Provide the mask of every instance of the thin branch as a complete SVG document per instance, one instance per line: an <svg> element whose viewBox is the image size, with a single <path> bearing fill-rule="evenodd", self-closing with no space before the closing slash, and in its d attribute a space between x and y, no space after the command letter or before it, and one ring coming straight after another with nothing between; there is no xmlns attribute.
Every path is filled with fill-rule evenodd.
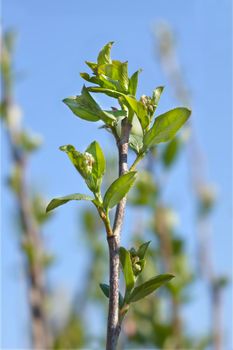
<svg viewBox="0 0 233 350"><path fill-rule="evenodd" d="M175 273L174 268L174 260L172 244L170 233L169 233L165 223L163 211L163 207L158 207L155 215L156 231L159 239L160 245L161 250L162 262L166 271L170 271ZM181 349L183 345L182 342L182 322L180 314L180 303L177 297L171 292L171 303L172 323L173 343L174 349Z"/></svg>
<svg viewBox="0 0 233 350"><path fill-rule="evenodd" d="M23 232L22 243L32 247L33 253L33 257L32 261L27 260L27 265L26 267L28 279L28 293L31 317L32 337L33 349L49 349L49 335L45 309L45 292L43 268L42 261L43 251L40 233L32 212L31 201L26 180L27 157L25 152L21 148L18 143L21 131L13 123L9 122L11 117L11 108L13 104L11 93L11 89L9 89L9 82L3 73L2 84L2 96L4 108L4 119L6 122L6 131L9 145L13 161L18 170L19 177L18 178L16 195L19 214ZM11 68L9 64L8 68L10 73Z"/></svg>
<svg viewBox="0 0 233 350"><path fill-rule="evenodd" d="M8 137L12 155L15 165L18 167L20 176L19 177L18 190L17 194L18 208L23 231L23 243L30 244L30 245L35 253L35 259L31 262L28 261L27 265L28 287L29 300L32 322L31 321L32 331L32 340L34 349L47 349L49 346L49 339L45 308L45 291L42 261L43 251L40 233L33 217L29 194L25 178L26 176L26 172L27 162L25 154L19 150L17 144L13 143L17 136L12 128L7 129L8 133Z"/></svg>
<svg viewBox="0 0 233 350"><path fill-rule="evenodd" d="M106 350L115 350L116 348L121 328L119 317L119 254L118 252L120 244L120 236L124 217L126 202L126 198L123 198L118 205L116 211L113 229L113 235L108 237L109 255L109 276L110 274L109 283L110 288L109 297L108 326L107 327L107 337ZM128 165L127 161L128 155L128 149L129 137L131 126L125 118L122 122L122 129L121 136L120 140L117 140L117 143L119 155L119 177L128 171Z"/></svg>

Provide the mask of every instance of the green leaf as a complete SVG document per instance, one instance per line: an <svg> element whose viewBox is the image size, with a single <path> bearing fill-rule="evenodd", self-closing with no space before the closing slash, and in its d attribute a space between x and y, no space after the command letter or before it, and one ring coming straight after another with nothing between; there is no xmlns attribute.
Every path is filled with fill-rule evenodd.
<svg viewBox="0 0 233 350"><path fill-rule="evenodd" d="M99 53L97 60L98 65L107 64L111 64L112 62L110 56L111 49L114 42L113 41L108 43L101 49L101 51Z"/></svg>
<svg viewBox="0 0 233 350"><path fill-rule="evenodd" d="M66 152L73 165L74 165L76 169L81 175L84 178L87 185L92 192L98 192L101 183L101 179L97 178L96 173L97 169L95 169L95 173L93 173L93 168L96 161L92 154L87 152L82 153L77 151L74 146L70 145L65 145L60 147L60 150Z"/></svg>
<svg viewBox="0 0 233 350"><path fill-rule="evenodd" d="M103 64L99 66L98 65L97 74L98 78L102 80L103 85L105 85L106 82L110 83L113 89L119 91L123 92L127 92L128 90L129 79L128 78L128 62L122 62L115 60L110 64ZM111 86L103 86L106 87L110 87Z"/></svg>
<svg viewBox="0 0 233 350"><path fill-rule="evenodd" d="M105 112L112 115L114 118L118 119L122 119L126 117L127 116L127 112L124 110L106 110Z"/></svg>
<svg viewBox="0 0 233 350"><path fill-rule="evenodd" d="M129 146L137 153L135 154L139 154L143 146L143 132L142 127L136 115L135 114L132 120L132 127L131 132L129 136Z"/></svg>
<svg viewBox="0 0 233 350"><path fill-rule="evenodd" d="M98 85L103 88L104 88L116 91L118 90L122 91L119 81L115 80L112 79L103 74L98 75L98 77L99 82Z"/></svg>
<svg viewBox="0 0 233 350"><path fill-rule="evenodd" d="M152 146L162 142L167 142L171 140L175 136L178 131L188 119L191 113L190 109L179 107L181 108L176 108L165 113L161 115L156 118L154 123L150 130L145 134L143 142L144 146L144 150L148 149Z"/></svg>
<svg viewBox="0 0 233 350"><path fill-rule="evenodd" d="M102 291L107 298L109 298L110 289L109 285L105 284L101 284L99 285ZM119 293L119 304L120 308L123 306L124 302L124 300L120 292Z"/></svg>
<svg viewBox="0 0 233 350"><path fill-rule="evenodd" d="M101 84L101 80L97 77L95 76L91 76L87 73L80 73L80 76L85 80L89 82L91 82L95 84Z"/></svg>
<svg viewBox="0 0 233 350"><path fill-rule="evenodd" d="M151 241L149 241L144 243L138 248L137 252L137 256L141 259L144 259L146 252Z"/></svg>
<svg viewBox="0 0 233 350"><path fill-rule="evenodd" d="M123 97L126 95L121 92L117 91L114 91L116 90L100 87L87 87L88 91L96 93L103 93L109 96L117 99L122 96Z"/></svg>
<svg viewBox="0 0 233 350"><path fill-rule="evenodd" d="M79 96L67 98L62 101L71 109L74 114L82 119L90 121L95 122L101 119L102 120L107 124L111 124L112 125L115 121L115 119L111 114L104 112L92 97L88 91L88 89L84 86L82 90L82 94Z"/></svg>
<svg viewBox="0 0 233 350"><path fill-rule="evenodd" d="M87 174L85 161L85 157L84 156L81 152L77 151L73 145L62 145L64 146L60 146L59 149L67 154L72 163L75 167L78 172L85 178Z"/></svg>
<svg viewBox="0 0 233 350"><path fill-rule="evenodd" d="M142 284L134 289L128 299L129 302L135 302L142 299L152 293L157 289L167 282L169 282L174 276L170 274L163 274L155 277Z"/></svg>
<svg viewBox="0 0 233 350"><path fill-rule="evenodd" d="M105 158L101 148L97 141L93 141L88 147L85 152L90 154L93 156L94 160L93 164L92 165L92 175L94 175L99 182L99 187L102 181L102 178L105 172L105 168L106 166L105 162Z"/></svg>
<svg viewBox="0 0 233 350"><path fill-rule="evenodd" d="M139 154L141 149L142 149L143 145L143 140L142 136L138 135L130 134L129 139L129 146L137 153L135 154Z"/></svg>
<svg viewBox="0 0 233 350"><path fill-rule="evenodd" d="M98 84L100 87L123 92L128 92L129 81L128 74L128 62L123 62L116 60L111 60L110 55L111 49L114 42L110 42L104 46L100 52L97 59L97 64L92 62L85 62L92 70L96 77L91 77L86 73L82 73L81 76L88 81Z"/></svg>
<svg viewBox="0 0 233 350"><path fill-rule="evenodd" d="M142 70L140 69L134 73L129 80L129 90L128 88L129 94L130 94L134 96L136 96L137 89L138 83L138 78L139 72L140 74Z"/></svg>
<svg viewBox="0 0 233 350"><path fill-rule="evenodd" d="M106 209L110 208L110 209L117 205L126 195L132 186L136 178L136 172L128 172L120 177L112 183L106 192L104 197L103 204L104 208Z"/></svg>
<svg viewBox="0 0 233 350"><path fill-rule="evenodd" d="M85 61L85 62L89 68L94 72L92 73L96 73L96 72L98 65L98 64L93 62L87 61Z"/></svg>
<svg viewBox="0 0 233 350"><path fill-rule="evenodd" d="M125 95L124 98L125 99L127 103L137 116L141 124L143 129L146 129L148 126L150 122L149 116L147 115L147 111L145 107L141 101L138 101L133 97Z"/></svg>
<svg viewBox="0 0 233 350"><path fill-rule="evenodd" d="M129 85L128 70L128 62L126 61L127 62L122 62L120 66L119 67L119 79L121 84L123 88L127 93ZM118 61L113 61L116 62Z"/></svg>
<svg viewBox="0 0 233 350"><path fill-rule="evenodd" d="M89 93L85 86L84 86L82 90L82 94L80 96L65 98L63 101L72 111L75 115L85 120L91 121L94 122L99 120L100 119L98 115L101 111L101 109Z"/></svg>
<svg viewBox="0 0 233 350"><path fill-rule="evenodd" d="M137 116L136 115L135 113L134 116L132 120L132 123L131 134L138 136L143 136L143 132L141 124Z"/></svg>
<svg viewBox="0 0 233 350"><path fill-rule="evenodd" d="M164 89L164 87L163 86L159 86L161 87L157 87L153 92L152 99L153 102L156 106L157 107L162 93Z"/></svg>
<svg viewBox="0 0 233 350"><path fill-rule="evenodd" d="M129 251L124 248L125 247L120 247L119 250L120 261L121 263L125 281L126 288L126 292L127 292L131 291L134 286L135 282L135 279L132 267L131 259Z"/></svg>
<svg viewBox="0 0 233 350"><path fill-rule="evenodd" d="M109 285L105 284L101 284L103 283L99 284L100 287L102 291L107 298L109 298L109 295L110 289Z"/></svg>
<svg viewBox="0 0 233 350"><path fill-rule="evenodd" d="M162 154L162 159L164 166L168 168L173 164L176 159L180 149L181 143L180 139L177 137L176 137L168 143L165 148Z"/></svg>
<svg viewBox="0 0 233 350"><path fill-rule="evenodd" d="M92 201L93 199L93 198L87 195L76 193L75 194L71 194L66 196L52 199L48 205L46 209L46 212L48 212L64 204L65 204L70 201L75 200L88 200Z"/></svg>

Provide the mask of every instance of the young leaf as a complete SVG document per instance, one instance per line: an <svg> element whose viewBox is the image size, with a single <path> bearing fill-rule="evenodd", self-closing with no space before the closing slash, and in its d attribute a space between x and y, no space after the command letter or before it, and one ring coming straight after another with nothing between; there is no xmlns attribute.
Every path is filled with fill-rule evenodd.
<svg viewBox="0 0 233 350"><path fill-rule="evenodd" d="M94 122L99 120L100 119L98 115L98 113L102 110L92 97L84 86L82 90L82 91L81 95L74 97L65 98L63 101L71 110L74 114L82 119Z"/></svg>
<svg viewBox="0 0 233 350"><path fill-rule="evenodd" d="M142 136L138 135L130 134L129 139L129 146L134 150L136 154L139 154L141 149L142 149L143 145L143 140Z"/></svg>
<svg viewBox="0 0 233 350"><path fill-rule="evenodd" d="M129 81L128 74L128 63L127 61L125 62L119 62L119 80L121 85L122 91L127 92L128 92ZM119 61L113 61L114 63Z"/></svg>
<svg viewBox="0 0 233 350"><path fill-rule="evenodd" d="M97 87L93 86L95 87L87 87L88 91L96 93L103 93L109 96L117 99L122 96L123 97L126 95L121 92L117 91L116 90L102 87Z"/></svg>
<svg viewBox="0 0 233 350"><path fill-rule="evenodd" d="M88 91L88 89L84 86L82 90L82 94L79 96L67 98L62 101L71 109L74 114L82 119L90 121L95 122L101 119L102 120L107 124L112 124L115 122L115 118L110 114L104 112L92 97Z"/></svg>
<svg viewBox="0 0 233 350"><path fill-rule="evenodd" d="M118 80L114 80L111 78L107 76L100 72L100 67L106 66L104 65L98 67L97 76L99 82L97 83L100 87L112 90L121 90L120 82ZM111 64L110 66L112 66Z"/></svg>
<svg viewBox="0 0 233 350"><path fill-rule="evenodd" d="M174 276L170 274L163 274L155 277L142 284L134 289L128 299L128 302L135 302L142 299L152 293L161 286L167 282L169 282Z"/></svg>
<svg viewBox="0 0 233 350"><path fill-rule="evenodd" d="M143 132L142 127L137 116L135 114L134 116L131 123L132 125L131 134L130 132L129 141L129 146L134 150L136 154L139 154L143 146Z"/></svg>
<svg viewBox="0 0 233 350"><path fill-rule="evenodd" d="M103 205L105 209L110 209L117 205L120 201L123 197L124 198L132 186L136 178L136 172L128 172L120 177L112 183L106 192L103 201Z"/></svg>
<svg viewBox="0 0 233 350"><path fill-rule="evenodd" d="M139 72L140 74L142 70L140 69L134 73L129 80L129 86L128 90L130 95L136 96L137 89L138 83L138 78Z"/></svg>
<svg viewBox="0 0 233 350"><path fill-rule="evenodd" d="M87 169L85 169L89 166L86 163L84 155L81 152L77 151L73 145L62 145L64 146L60 146L59 149L67 154L72 163L75 167L78 172L80 173L83 178L86 178L87 174Z"/></svg>
<svg viewBox="0 0 233 350"><path fill-rule="evenodd" d="M109 298L109 295L110 289L109 285L105 284L101 284L99 285L102 291L107 298ZM123 306L124 302L124 300L120 292L119 293L119 304L120 308Z"/></svg>
<svg viewBox="0 0 233 350"><path fill-rule="evenodd" d="M143 130L140 122L137 116L136 115L135 113L131 123L132 125L131 133L129 134L138 135L142 137L143 135Z"/></svg>
<svg viewBox="0 0 233 350"><path fill-rule="evenodd" d="M163 86L159 86L161 87L157 87L153 92L152 99L153 102L156 106L157 107L162 93L164 89L164 87Z"/></svg>
<svg viewBox="0 0 233 350"><path fill-rule="evenodd" d="M101 80L97 77L95 76L91 76L87 73L84 72L80 73L80 76L85 80L92 83L97 84L101 84Z"/></svg>
<svg viewBox="0 0 233 350"><path fill-rule="evenodd" d="M181 108L176 108L165 113L161 115L156 118L154 123L150 130L145 134L143 142L144 146L143 145L144 151L148 149L152 146L162 142L167 142L171 140L175 136L177 132L183 125L188 119L191 113L190 109L179 107Z"/></svg>
<svg viewBox="0 0 233 350"><path fill-rule="evenodd" d="M52 199L48 205L46 209L46 212L48 212L56 208L57 207L62 205L70 201L75 200L89 200L91 201L95 198L90 197L90 196L77 193L73 194L71 194L66 196Z"/></svg>
<svg viewBox="0 0 233 350"><path fill-rule="evenodd" d="M77 151L74 146L70 145L65 145L60 147L60 150L65 151L72 163L83 178L84 178L87 185L92 192L98 192L101 183L102 177L97 177L96 173L97 174L99 166L103 168L103 164L101 165L95 164L98 162L97 161L91 153L86 152L82 153ZM102 158L99 151L98 155L99 159ZM91 151L94 153L93 146ZM95 166L95 172L92 171ZM102 159L101 163L104 161Z"/></svg>
<svg viewBox="0 0 233 350"><path fill-rule="evenodd" d="M150 120L147 114L147 111L145 107L141 101L137 101L134 97L132 97L125 95L124 98L128 104L136 114L141 124L143 129L147 128L150 122Z"/></svg>
<svg viewBox="0 0 233 350"><path fill-rule="evenodd" d="M97 74L98 78L102 81L104 87L110 87L110 86L105 86L107 81L107 85L110 83L113 89L119 91L123 92L127 92L128 90L129 79L128 78L128 62L122 62L115 60L110 64L105 64L98 66Z"/></svg>
<svg viewBox="0 0 233 350"><path fill-rule="evenodd" d="M93 62L87 61L84 62L88 65L87 66L93 71L94 74L96 72L98 65L98 64Z"/></svg>
<svg viewBox="0 0 233 350"><path fill-rule="evenodd" d="M94 160L94 162L92 166L92 173L97 179L101 179L105 172L105 158L102 150L98 142L94 141L88 147L85 152L90 154L93 156Z"/></svg>
<svg viewBox="0 0 233 350"><path fill-rule="evenodd" d="M144 243L138 248L137 252L137 256L141 259L144 259L146 252L151 241L149 241Z"/></svg>
<svg viewBox="0 0 233 350"><path fill-rule="evenodd" d="M108 43L101 49L101 51L99 53L97 60L98 65L107 64L111 64L112 62L110 56L111 49L114 42L113 41Z"/></svg>
<svg viewBox="0 0 233 350"><path fill-rule="evenodd" d="M107 298L109 298L109 293L110 289L109 285L105 284L101 284L103 283L99 284L100 287L102 291Z"/></svg>
<svg viewBox="0 0 233 350"><path fill-rule="evenodd" d="M125 247L120 247L119 250L120 261L121 263L125 281L126 289L127 292L131 291L134 286L135 282L134 274L133 272L131 260L129 251L124 248Z"/></svg>

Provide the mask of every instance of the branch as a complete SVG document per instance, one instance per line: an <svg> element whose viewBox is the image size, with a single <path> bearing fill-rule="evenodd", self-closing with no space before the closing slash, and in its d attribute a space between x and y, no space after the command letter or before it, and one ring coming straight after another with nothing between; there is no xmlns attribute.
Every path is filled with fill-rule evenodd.
<svg viewBox="0 0 233 350"><path fill-rule="evenodd" d="M172 243L170 235L166 226L162 207L157 207L157 213L155 214L156 230L159 239L162 261L165 268L165 271L169 271L174 272L174 259L173 254ZM180 303L177 297L171 292L171 302L172 324L172 328L173 342L174 349L179 349L183 347L182 340L182 321L180 315Z"/></svg>
<svg viewBox="0 0 233 350"><path fill-rule="evenodd" d="M8 129L9 143L14 163L17 165L20 174L19 179L17 197L18 205L18 209L22 226L24 238L24 242L31 245L32 248L35 253L35 259L31 262L28 261L27 265L28 287L29 300L32 322L31 321L32 329L32 333L33 349L47 349L49 346L49 339L45 308L45 291L42 261L43 251L41 237L36 223L33 216L30 199L27 186L25 179L27 162L25 154L22 152L14 142L17 138L13 129L9 127Z"/></svg>
<svg viewBox="0 0 233 350"><path fill-rule="evenodd" d="M115 350L116 348L121 328L119 317L119 255L118 251L120 244L120 236L124 217L126 202L126 198L123 198L118 205L116 211L113 229L113 235L108 237L109 255L109 272L110 276L109 283L110 288L109 301L108 321L107 332L107 337L106 350ZM128 163L127 165L129 136L131 128L131 124L128 123L127 119L122 120L122 128L120 140L117 140L117 143L119 155L119 177L128 171Z"/></svg>
<svg viewBox="0 0 233 350"><path fill-rule="evenodd" d="M31 317L31 320L33 349L49 349L49 335L45 309L45 291L42 260L42 245L40 233L32 211L31 202L26 180L27 155L21 148L18 142L20 137L21 130L12 123L11 108L13 104L12 99L9 78L11 75L11 69L10 60L6 62L7 71L2 70L3 80L2 78L3 104L4 108L3 115L3 119L6 124L6 131L9 145L13 161L18 170L19 174L17 185L17 191L15 191L18 206L18 210L23 233L22 243L30 246L35 254L33 257L32 262L28 257L26 266L28 279L28 293ZM3 50L8 50L3 46Z"/></svg>
<svg viewBox="0 0 233 350"><path fill-rule="evenodd" d="M222 348L223 342L223 333L221 321L222 310L223 308L221 297L221 290L215 290L215 286L214 283L216 278L213 266L213 259L211 255L213 248L211 247L210 236L208 236L207 227L204 225L203 218L197 216L197 252L198 256L197 260L199 264L199 269L198 273L201 274L208 284L209 297L211 312L212 314L210 318L213 337L213 343L214 349L219 350ZM160 31L158 32L159 46L159 52L162 64L173 87L175 95L182 103L189 105L191 101L190 93L183 78L182 72L182 68L177 58L175 41L171 29L160 26ZM199 187L205 184L205 178L202 167L202 162L203 156L192 124L191 126L192 136L189 142L189 158L192 159L191 166L191 182L193 185L195 194L199 202L200 198Z"/></svg>

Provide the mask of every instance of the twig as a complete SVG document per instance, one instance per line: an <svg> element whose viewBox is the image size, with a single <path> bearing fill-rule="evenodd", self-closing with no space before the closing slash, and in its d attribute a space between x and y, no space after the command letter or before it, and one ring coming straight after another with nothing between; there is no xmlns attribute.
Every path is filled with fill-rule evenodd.
<svg viewBox="0 0 233 350"><path fill-rule="evenodd" d="M118 251L120 244L120 236L123 222L126 203L126 198L123 198L118 205L116 211L113 229L113 235L108 237L109 255L109 272L110 276L109 283L110 288L109 297L108 323L107 330L107 337L106 350L115 350L116 348L121 328L119 317L119 255ZM128 149L129 137L131 126L125 118L122 122L122 129L121 136L117 143L119 155L119 177L128 171L127 159L128 155Z"/></svg>

